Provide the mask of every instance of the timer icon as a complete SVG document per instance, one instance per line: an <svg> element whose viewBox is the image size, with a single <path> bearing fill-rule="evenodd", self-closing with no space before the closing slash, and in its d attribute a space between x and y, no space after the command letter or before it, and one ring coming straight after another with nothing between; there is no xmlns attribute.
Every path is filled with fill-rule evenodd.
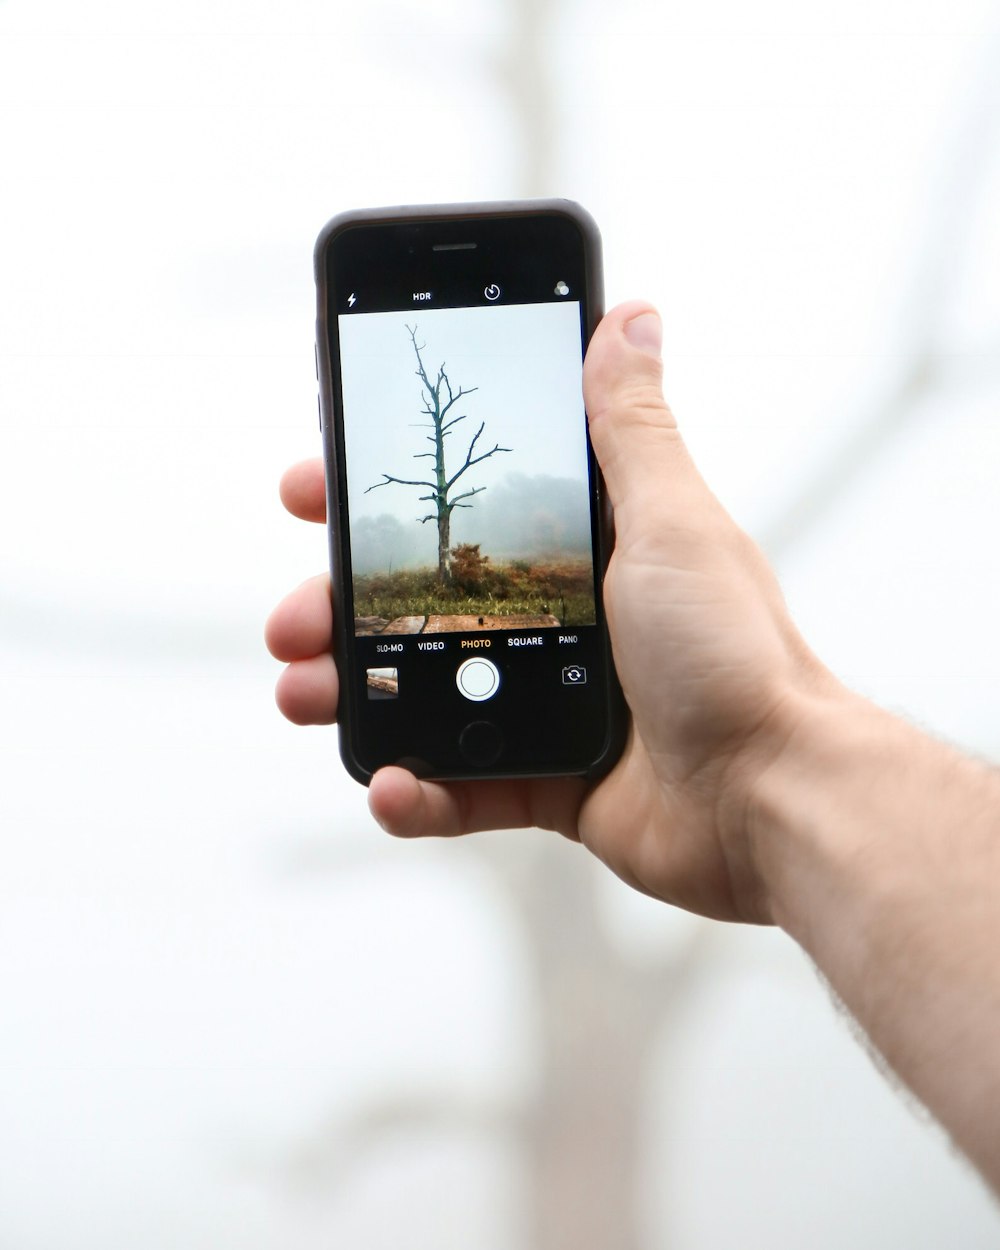
<svg viewBox="0 0 1000 1250"><path fill-rule="evenodd" d="M490 301L495 301L500 297L501 293L500 287L496 283L492 283L484 289L485 298Z"/></svg>

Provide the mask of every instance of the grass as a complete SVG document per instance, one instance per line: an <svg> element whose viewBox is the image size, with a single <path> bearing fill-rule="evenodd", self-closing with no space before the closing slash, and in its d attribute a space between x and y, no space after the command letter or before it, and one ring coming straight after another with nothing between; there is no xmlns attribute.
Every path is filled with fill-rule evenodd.
<svg viewBox="0 0 1000 1250"><path fill-rule="evenodd" d="M553 614L563 626L592 624L595 620L592 568L588 559L542 561L535 563L523 560L495 564L484 557L476 561L453 564L453 585L445 588L438 584L436 567L354 577L355 615L383 617L443 615L492 615Z"/></svg>

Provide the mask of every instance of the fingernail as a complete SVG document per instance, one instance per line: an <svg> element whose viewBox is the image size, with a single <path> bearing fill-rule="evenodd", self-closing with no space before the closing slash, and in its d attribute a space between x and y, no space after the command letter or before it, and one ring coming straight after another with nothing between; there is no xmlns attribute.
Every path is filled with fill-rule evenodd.
<svg viewBox="0 0 1000 1250"><path fill-rule="evenodd" d="M658 359L661 355L662 341L662 322L655 312L646 312L635 317L625 323L623 329L625 336L632 345Z"/></svg>

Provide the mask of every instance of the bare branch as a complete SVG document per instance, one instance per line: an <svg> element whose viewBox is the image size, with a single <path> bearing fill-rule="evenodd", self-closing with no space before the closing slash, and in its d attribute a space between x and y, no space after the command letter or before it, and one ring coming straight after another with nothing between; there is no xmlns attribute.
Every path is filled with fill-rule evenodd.
<svg viewBox="0 0 1000 1250"><path fill-rule="evenodd" d="M486 486L482 486L473 489L458 496L451 502L450 507L471 507L472 505L460 503L460 501L471 497L485 490Z"/></svg>
<svg viewBox="0 0 1000 1250"><path fill-rule="evenodd" d="M368 1165L371 1156L397 1132L457 1134L479 1140L504 1137L523 1130L519 1110L499 1100L468 1098L443 1088L412 1092L402 1088L361 1106L354 1114L339 1113L317 1123L305 1139L277 1163L277 1173L301 1192L324 1196L341 1191L348 1191L357 1174Z"/></svg>
<svg viewBox="0 0 1000 1250"><path fill-rule="evenodd" d="M999 44L995 40L984 44L985 55L961 132L952 136L936 175L937 193L924 197L933 209L924 225L925 243L918 253L902 307L907 309L909 321L903 336L904 349L893 353L902 366L893 384L853 420L837 419L843 433L840 444L824 455L811 475L796 475L797 487L784 502L783 510L758 537L770 559L781 560L842 501L850 483L910 427L922 410L920 401L944 379L942 368L951 354L943 344L958 274L962 273L962 244L974 237L970 226L982 204L1000 123L1000 74L996 69Z"/></svg>
<svg viewBox="0 0 1000 1250"><path fill-rule="evenodd" d="M383 474L384 480L373 485L367 488L364 493L369 493L373 490L391 483L401 484L415 486L426 486L432 489L436 489L436 483L422 480L418 481L397 478L391 475Z"/></svg>
<svg viewBox="0 0 1000 1250"><path fill-rule="evenodd" d="M477 442L485 427L485 422L482 422L471 442L466 454L465 462L447 482L448 490L467 469L499 452L510 452L512 449L495 445L493 449L478 456L472 455Z"/></svg>
<svg viewBox="0 0 1000 1250"><path fill-rule="evenodd" d="M466 389L461 388L452 395L450 386L445 376L445 381L448 386L450 399L440 409L442 418L460 398L473 393L480 388L474 387Z"/></svg>
<svg viewBox="0 0 1000 1250"><path fill-rule="evenodd" d="M430 403L430 396L437 397L437 391L428 378L420 353L427 344L418 345L416 338L417 325L411 327L407 324L406 328L409 332L414 349L418 364L417 375L423 382L428 393L427 403ZM433 416L434 410L429 410Z"/></svg>

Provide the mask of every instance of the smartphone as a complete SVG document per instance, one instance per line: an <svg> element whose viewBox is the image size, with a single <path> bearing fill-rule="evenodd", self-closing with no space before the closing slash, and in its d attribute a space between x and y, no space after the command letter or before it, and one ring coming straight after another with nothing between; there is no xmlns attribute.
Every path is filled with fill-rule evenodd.
<svg viewBox="0 0 1000 1250"><path fill-rule="evenodd" d="M623 748L624 714L606 630L601 588L611 546L601 478L589 442L581 385L583 352L602 312L601 238L591 217L575 203L555 200L381 209L344 213L327 224L316 243L317 367L324 448L334 610L334 653L340 681L339 729L342 758L349 772L365 784L382 765L400 764L422 777L445 779L564 775L599 776L611 767Z"/></svg>

